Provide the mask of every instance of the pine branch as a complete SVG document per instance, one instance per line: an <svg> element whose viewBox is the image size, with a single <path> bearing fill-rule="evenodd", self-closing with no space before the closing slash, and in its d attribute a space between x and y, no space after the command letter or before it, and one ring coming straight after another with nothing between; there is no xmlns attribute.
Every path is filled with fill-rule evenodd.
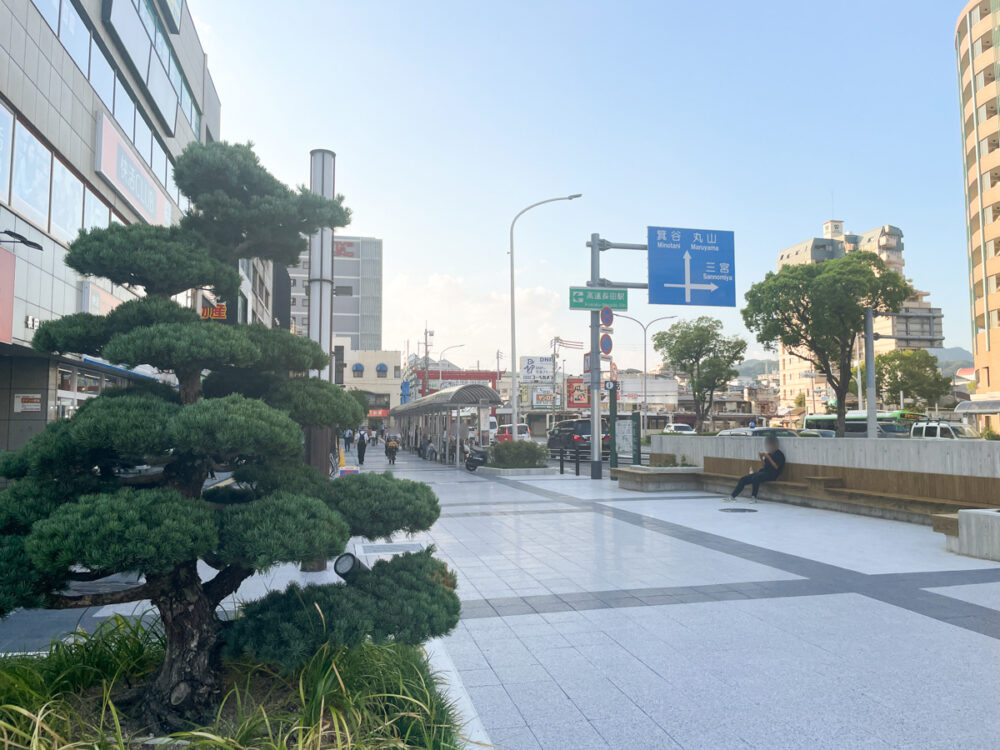
<svg viewBox="0 0 1000 750"><path fill-rule="evenodd" d="M53 609L61 609L84 608L140 601L151 598L160 591L160 587L147 583L140 586L112 592L99 592L90 594L72 595L49 595L47 602L47 607Z"/></svg>
<svg viewBox="0 0 1000 750"><path fill-rule="evenodd" d="M219 605L223 599L236 591L244 580L253 574L253 570L236 564L230 564L223 569L212 579L203 585L205 594L214 607Z"/></svg>

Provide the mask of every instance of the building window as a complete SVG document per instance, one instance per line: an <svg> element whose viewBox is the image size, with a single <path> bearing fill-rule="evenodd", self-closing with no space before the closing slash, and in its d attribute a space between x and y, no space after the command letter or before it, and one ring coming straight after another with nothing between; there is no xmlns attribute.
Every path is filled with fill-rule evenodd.
<svg viewBox="0 0 1000 750"><path fill-rule="evenodd" d="M394 379L401 379L401 368L399 365L395 365L393 370L394 374L394 376L393 374Z"/></svg>
<svg viewBox="0 0 1000 750"><path fill-rule="evenodd" d="M134 140L135 118L135 105L129 93L124 86L120 77L116 78L114 117L123 130L126 136L130 140Z"/></svg>
<svg viewBox="0 0 1000 750"><path fill-rule="evenodd" d="M352 367L353 378L362 378L364 375L364 366L360 363L355 363Z"/></svg>
<svg viewBox="0 0 1000 750"><path fill-rule="evenodd" d="M84 228L87 229L108 227L109 222L109 206L95 193L90 188L86 188L84 196Z"/></svg>
<svg viewBox="0 0 1000 750"><path fill-rule="evenodd" d="M13 114L0 104L0 201L9 202L10 188L10 174L14 121Z"/></svg>
<svg viewBox="0 0 1000 750"><path fill-rule="evenodd" d="M86 77L89 72L90 32L71 2L63 2L59 32L59 38L65 48Z"/></svg>
<svg viewBox="0 0 1000 750"><path fill-rule="evenodd" d="M11 204L23 212L32 220L42 227L46 227L48 223L49 197L52 154L34 135L19 122L16 125L14 149L13 186Z"/></svg>
<svg viewBox="0 0 1000 750"><path fill-rule="evenodd" d="M387 365L381 363L376 366L376 373L377 377L382 379L387 378L388 369Z"/></svg>
<svg viewBox="0 0 1000 750"><path fill-rule="evenodd" d="M135 127L134 144L138 152L147 165L151 165L151 139L152 141L151 129L143 116L137 113L135 117Z"/></svg>
<svg viewBox="0 0 1000 750"><path fill-rule="evenodd" d="M57 238L67 243L76 238L82 224L84 195L82 182L59 160L55 158L52 176L51 225L50 231Z"/></svg>
<svg viewBox="0 0 1000 750"><path fill-rule="evenodd" d="M72 372L69 370L60 368L58 371L58 390L68 391L72 391Z"/></svg>
<svg viewBox="0 0 1000 750"><path fill-rule="evenodd" d="M109 111L113 111L114 99L114 71L104 54L94 39L91 39L91 46L89 79L94 89Z"/></svg>
<svg viewBox="0 0 1000 750"><path fill-rule="evenodd" d="M60 4L59 0L32 0L33 4L51 28L54 34L58 32L59 18L59 8Z"/></svg>

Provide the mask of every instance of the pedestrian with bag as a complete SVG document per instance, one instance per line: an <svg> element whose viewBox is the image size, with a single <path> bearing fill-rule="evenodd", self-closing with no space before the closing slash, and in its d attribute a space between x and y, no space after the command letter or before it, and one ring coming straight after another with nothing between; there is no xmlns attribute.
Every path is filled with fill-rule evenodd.
<svg viewBox="0 0 1000 750"><path fill-rule="evenodd" d="M364 431L359 431L357 438L357 453L359 466L364 466L364 459L367 448L368 440L367 436Z"/></svg>

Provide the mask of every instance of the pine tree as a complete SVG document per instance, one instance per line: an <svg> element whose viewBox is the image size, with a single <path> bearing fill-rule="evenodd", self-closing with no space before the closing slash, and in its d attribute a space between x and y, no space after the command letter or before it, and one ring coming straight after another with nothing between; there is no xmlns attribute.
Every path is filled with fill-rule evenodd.
<svg viewBox="0 0 1000 750"><path fill-rule="evenodd" d="M397 557L366 572L349 590L343 583L278 593L252 604L234 624L221 623L216 610L250 576L275 565L338 555L352 535L374 538L429 529L439 515L438 501L428 487L383 475L334 482L303 463L303 428L356 426L363 416L357 402L341 388L303 375L329 361L319 345L278 329L205 321L170 298L189 288L212 288L224 300L236 297L239 258L258 257L284 264L296 263L306 235L350 222L341 195L333 201L283 185L262 167L249 145L191 144L176 162L175 180L193 206L177 226L131 225L85 231L72 244L65 261L78 272L142 290L143 295L103 316L80 313L42 324L32 343L40 351L88 353L130 366L151 365L177 376L178 390L157 384L109 391L85 403L70 420L53 422L17 452L0 455L0 474L12 481L0 494L0 617L18 608L71 608L151 600L167 636L164 663L141 699L150 729L176 729L205 719L220 700L222 650L294 666L306 645L319 645L315 620L323 620L328 637L350 644L370 637L414 642L449 631L460 612L452 574L428 552ZM138 572L144 577L137 586L98 593L74 593L73 583ZM233 485L204 491L206 478L217 469L234 471ZM127 470L139 464L158 468L137 476ZM203 581L198 565L214 572Z"/></svg>

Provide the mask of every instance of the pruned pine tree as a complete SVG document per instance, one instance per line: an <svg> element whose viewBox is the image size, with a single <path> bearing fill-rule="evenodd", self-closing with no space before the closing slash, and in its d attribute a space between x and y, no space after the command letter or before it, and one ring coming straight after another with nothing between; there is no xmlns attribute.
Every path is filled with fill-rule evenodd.
<svg viewBox="0 0 1000 750"><path fill-rule="evenodd" d="M167 637L163 665L147 687L141 702L150 729L176 729L205 719L219 703L221 650L295 667L295 658L326 638L349 644L371 637L416 642L449 631L460 613L452 574L428 552L395 558L366 573L349 592L342 583L274 594L247 607L245 616L226 627L217 615L218 606L248 577L275 565L338 555L351 535L374 538L429 529L439 515L438 501L428 487L383 475L333 481L303 464L303 426L355 426L363 419L358 403L339 387L304 376L328 361L320 346L281 330L205 321L169 297L192 287L213 288L223 299L235 297L237 259L256 256L280 263L295 263L309 233L349 223L342 196L333 201L285 187L261 166L249 145L191 144L177 162L175 179L193 207L174 227L116 226L83 232L70 248L66 262L83 275L100 276L145 292L102 317L80 313L42 324L33 341L40 351L88 353L131 366L147 364L177 375L178 391L158 384L108 392L87 402L70 420L53 422L19 451L0 456L0 474L12 481L0 494L0 617L18 608L71 608L151 600ZM78 585L124 573L141 573L139 584L81 594ZM206 480L212 470L233 470L235 483L206 492ZM137 477L127 470L140 464L158 468Z"/></svg>

